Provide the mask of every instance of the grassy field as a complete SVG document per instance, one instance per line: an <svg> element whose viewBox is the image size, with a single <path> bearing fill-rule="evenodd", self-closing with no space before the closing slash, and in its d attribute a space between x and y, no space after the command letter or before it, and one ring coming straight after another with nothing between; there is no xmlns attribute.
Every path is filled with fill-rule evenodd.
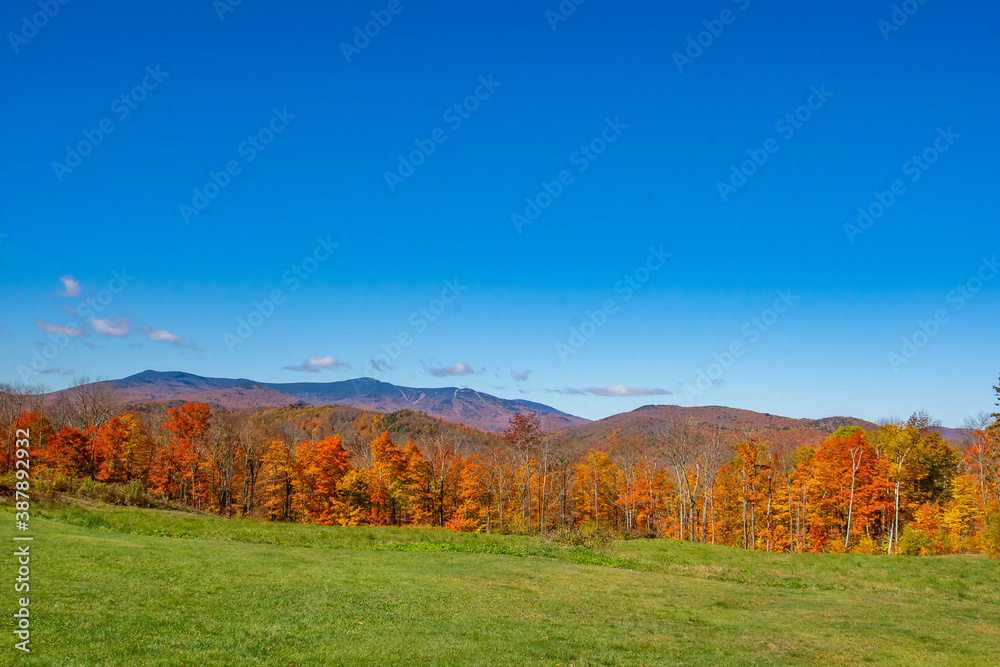
<svg viewBox="0 0 1000 667"><path fill-rule="evenodd" d="M1000 654L1000 564L982 557L902 558L831 555L762 554L658 540L619 542L606 554L548 546L536 538L458 534L435 530L321 527L230 521L169 511L91 505L46 509L32 519L32 654L14 655L13 636L5 631L0 663L50 665L563 665L832 664L993 665ZM2 611L9 625L14 608L13 558L7 557ZM1 508L0 533L12 545L14 517L11 508Z"/></svg>

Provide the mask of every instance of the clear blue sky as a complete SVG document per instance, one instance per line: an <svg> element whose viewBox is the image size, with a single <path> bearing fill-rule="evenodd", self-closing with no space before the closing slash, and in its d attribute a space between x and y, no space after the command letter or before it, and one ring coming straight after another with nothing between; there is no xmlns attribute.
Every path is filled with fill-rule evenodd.
<svg viewBox="0 0 1000 667"><path fill-rule="evenodd" d="M721 404L799 417L845 414L872 419L927 409L950 425L991 406L1000 360L997 345L1000 276L982 262L998 253L996 188L998 79L998 7L929 1L894 28L890 1L613 3L589 0L562 18L556 2L240 2L68 3L46 18L36 1L14 0L0 10L6 153L0 178L0 380L17 381L33 361L43 372L25 379L61 389L79 375L121 377L149 368L272 381L328 381L365 374L408 386L465 386L597 418L650 403ZM283 301L240 343L224 338L276 289ZM368 363L402 333L408 342L384 369ZM859 206L878 213L877 190L887 207L856 229ZM428 147L412 171L398 158ZM90 296L103 310L77 307ZM439 311L432 323L418 309ZM727 349L743 350L729 365Z"/></svg>

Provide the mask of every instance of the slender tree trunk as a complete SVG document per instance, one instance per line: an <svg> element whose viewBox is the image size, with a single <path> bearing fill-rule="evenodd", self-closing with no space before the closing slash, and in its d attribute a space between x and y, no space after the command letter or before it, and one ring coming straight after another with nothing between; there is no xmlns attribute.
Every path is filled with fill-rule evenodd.
<svg viewBox="0 0 1000 667"><path fill-rule="evenodd" d="M747 519L747 502L744 494L742 501L742 514L743 536L743 545L745 550L749 550L748 522Z"/></svg>
<svg viewBox="0 0 1000 667"><path fill-rule="evenodd" d="M892 535L890 539L890 551L894 543L896 551L896 555L898 555L898 541L899 519L900 478L897 474L897 479L895 487L894 512L894 520L892 530Z"/></svg>
<svg viewBox="0 0 1000 667"><path fill-rule="evenodd" d="M769 553L771 551L772 537L771 517L772 509L773 487L769 482L768 501L766 518L767 524L767 541L766 548Z"/></svg>
<svg viewBox="0 0 1000 667"><path fill-rule="evenodd" d="M696 512L696 500L693 496L690 498L689 513L689 541L695 542L694 532L695 528L695 520L694 520Z"/></svg>
<svg viewBox="0 0 1000 667"><path fill-rule="evenodd" d="M703 544L707 543L708 517L708 500L709 486L706 486L704 491L702 519L703 528L702 533L702 542Z"/></svg>
<svg viewBox="0 0 1000 667"><path fill-rule="evenodd" d="M592 454L594 461L595 487L594 492L595 514L595 521L597 529L600 529L599 509L598 486L598 471L596 454Z"/></svg>
<svg viewBox="0 0 1000 667"><path fill-rule="evenodd" d="M847 526L845 537L845 551L847 551L849 547L849 543L851 528L853 508L853 498L857 471L860 465L861 453L859 450L858 455L857 462L855 462L855 455L854 450L851 450L852 463L850 496Z"/></svg>
<svg viewBox="0 0 1000 667"><path fill-rule="evenodd" d="M786 475L786 492L788 500L789 510L789 525L790 547L791 554L795 552L795 545L796 535L792 510L792 502L793 498L790 483Z"/></svg>
<svg viewBox="0 0 1000 667"><path fill-rule="evenodd" d="M503 522L503 493L502 476L502 472L500 476L500 481L498 485L498 507L499 517L500 531L502 534L504 525Z"/></svg>
<svg viewBox="0 0 1000 667"><path fill-rule="evenodd" d="M716 526L714 504L714 485L711 499L712 525L712 544L714 545L716 542Z"/></svg>
<svg viewBox="0 0 1000 667"><path fill-rule="evenodd" d="M990 519L988 511L988 490L985 481L985 472L984 465L980 464L980 480L983 503L983 514L987 527L990 523Z"/></svg>

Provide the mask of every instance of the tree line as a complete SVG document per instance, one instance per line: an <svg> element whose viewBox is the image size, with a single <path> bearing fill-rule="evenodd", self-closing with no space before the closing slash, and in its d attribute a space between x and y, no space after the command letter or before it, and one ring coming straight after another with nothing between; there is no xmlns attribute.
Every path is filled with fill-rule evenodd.
<svg viewBox="0 0 1000 667"><path fill-rule="evenodd" d="M33 476L131 486L156 498L229 517L333 525L436 526L453 530L537 534L560 530L604 531L637 536L662 537L762 551L936 554L1000 551L1000 414L982 414L967 423L962 442L945 441L931 417L922 411L905 420L886 420L869 429L844 426L818 443L779 439L751 429L737 434L682 420L662 421L641 433L614 433L582 445L545 430L536 414L516 414L505 433L495 436L459 426L410 428L407 438L392 426L400 416L305 407L237 412L197 402L126 407L109 385L82 381L53 401L34 388L0 384L0 428L5 444L0 474L11 477L15 429L31 430Z"/></svg>

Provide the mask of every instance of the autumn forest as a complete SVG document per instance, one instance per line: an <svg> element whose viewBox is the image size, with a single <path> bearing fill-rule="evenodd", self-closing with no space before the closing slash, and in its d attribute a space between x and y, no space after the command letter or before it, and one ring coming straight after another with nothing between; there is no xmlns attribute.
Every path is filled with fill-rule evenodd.
<svg viewBox="0 0 1000 667"><path fill-rule="evenodd" d="M106 496L123 504L170 503L229 517L346 526L433 526L464 532L543 534L560 531L608 534L621 537L661 537L772 552L839 552L925 555L978 552L997 554L1000 536L1000 416L982 415L965 429L962 441L945 441L932 417L921 411L899 421L886 420L870 430L846 425L816 443L749 429L736 434L686 420L663 421L641 433L618 433L590 442L575 441L545 429L536 414L517 414L503 434L487 433L408 411L386 415L332 406L233 411L198 402L125 406L106 384L82 382L53 400L22 386L3 386L4 487L15 485L12 445L16 428L31 432L35 483L54 493L67 490Z"/></svg>

